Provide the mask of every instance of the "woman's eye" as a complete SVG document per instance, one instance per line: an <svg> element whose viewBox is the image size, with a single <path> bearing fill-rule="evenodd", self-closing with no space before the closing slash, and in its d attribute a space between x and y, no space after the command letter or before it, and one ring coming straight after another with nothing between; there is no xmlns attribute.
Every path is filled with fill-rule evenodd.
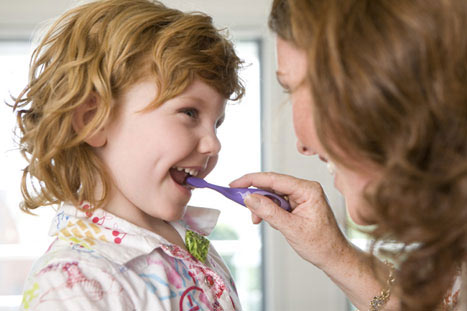
<svg viewBox="0 0 467 311"><path fill-rule="evenodd" d="M185 114L191 118L196 119L198 118L199 114L198 110L194 108L186 108L181 111L181 112Z"/></svg>
<svg viewBox="0 0 467 311"><path fill-rule="evenodd" d="M216 128L219 128L223 123L225 119L223 116L222 118L218 120L216 124Z"/></svg>

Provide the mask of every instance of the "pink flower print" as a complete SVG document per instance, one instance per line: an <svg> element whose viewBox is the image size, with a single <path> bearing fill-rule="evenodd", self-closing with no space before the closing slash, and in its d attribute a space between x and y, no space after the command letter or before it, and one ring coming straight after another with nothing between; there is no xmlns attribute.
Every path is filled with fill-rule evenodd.
<svg viewBox="0 0 467 311"><path fill-rule="evenodd" d="M164 252L171 256L187 261L191 263L196 263L197 261L189 252L175 245L173 245L163 244L161 247Z"/></svg>
<svg viewBox="0 0 467 311"><path fill-rule="evenodd" d="M80 298L74 290L74 286L79 286L84 293L84 295L93 301L97 301L103 298L105 292L103 289L101 284L95 280L88 279L82 272L79 267L77 262L71 262L63 264L52 264L40 271L39 275L51 273L55 271L60 271L65 273L66 279L64 283L55 287L52 287L41 295L40 299L40 303L51 301L74 299L78 299Z"/></svg>
<svg viewBox="0 0 467 311"><path fill-rule="evenodd" d="M218 301L215 301L213 305L213 311L222 311L224 310Z"/></svg>
<svg viewBox="0 0 467 311"><path fill-rule="evenodd" d="M222 278L213 271L211 269L205 268L198 266L192 266L191 269L194 275L201 275L204 279L206 283L214 292L217 298L220 298L225 290L226 290L226 286Z"/></svg>
<svg viewBox="0 0 467 311"><path fill-rule="evenodd" d="M62 269L62 270L66 272L67 274L66 286L69 288L73 288L77 283L82 287L84 291L88 293L92 300L98 300L103 298L104 292L100 284L96 281L87 279L78 267L78 263L75 262L71 263L66 263Z"/></svg>

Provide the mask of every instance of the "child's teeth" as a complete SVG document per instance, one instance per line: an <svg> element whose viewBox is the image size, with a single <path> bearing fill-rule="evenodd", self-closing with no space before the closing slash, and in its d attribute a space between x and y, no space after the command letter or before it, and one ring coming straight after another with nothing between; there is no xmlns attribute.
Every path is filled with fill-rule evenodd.
<svg viewBox="0 0 467 311"><path fill-rule="evenodd" d="M176 171L183 171L188 174L192 176L197 176L199 172L199 171L195 169L183 168L174 166L174 167L171 168L178 170Z"/></svg>
<svg viewBox="0 0 467 311"><path fill-rule="evenodd" d="M188 174L194 176L196 176L198 173L198 171L194 169L190 169L186 168L183 170Z"/></svg>

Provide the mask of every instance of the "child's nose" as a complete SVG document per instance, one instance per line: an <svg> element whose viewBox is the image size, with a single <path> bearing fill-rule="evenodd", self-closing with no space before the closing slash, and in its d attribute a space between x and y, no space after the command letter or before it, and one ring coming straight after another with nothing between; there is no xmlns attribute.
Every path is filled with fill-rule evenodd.
<svg viewBox="0 0 467 311"><path fill-rule="evenodd" d="M220 152L221 148L221 144L219 140L215 131L214 129L214 131L210 131L206 133L201 137L198 148L199 152L203 154L207 154L211 156L216 155Z"/></svg>

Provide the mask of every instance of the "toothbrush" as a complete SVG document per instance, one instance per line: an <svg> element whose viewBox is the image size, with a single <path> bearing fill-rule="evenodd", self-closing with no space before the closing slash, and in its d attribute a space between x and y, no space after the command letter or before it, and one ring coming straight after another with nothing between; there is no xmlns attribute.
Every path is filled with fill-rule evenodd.
<svg viewBox="0 0 467 311"><path fill-rule="evenodd" d="M263 195L269 198L275 203L285 210L290 212L291 208L289 202L282 197L276 194L262 189L252 188L229 188L211 184L200 178L189 176L185 179L185 183L192 186L196 188L209 188L214 190L222 194L226 197L244 206L244 198L248 195L253 193Z"/></svg>

